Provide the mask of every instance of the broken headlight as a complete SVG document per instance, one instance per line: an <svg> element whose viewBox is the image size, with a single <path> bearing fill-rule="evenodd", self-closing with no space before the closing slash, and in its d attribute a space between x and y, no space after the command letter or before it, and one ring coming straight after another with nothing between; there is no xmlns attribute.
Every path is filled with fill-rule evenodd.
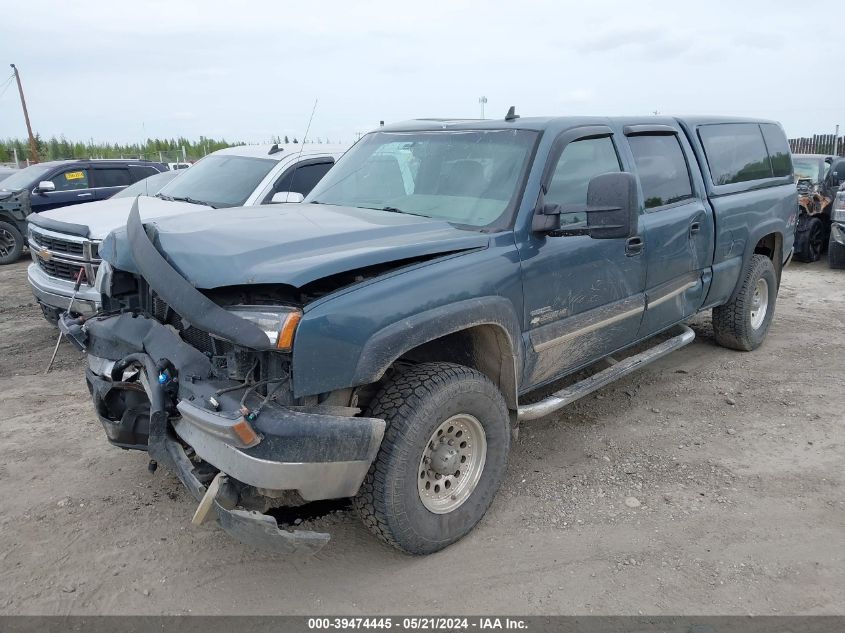
<svg viewBox="0 0 845 633"><path fill-rule="evenodd" d="M293 341L296 328L302 316L302 312L296 308L286 307L260 306L231 306L226 309L239 317L249 321L259 326L268 338L273 347L281 351L289 352L292 348Z"/></svg>

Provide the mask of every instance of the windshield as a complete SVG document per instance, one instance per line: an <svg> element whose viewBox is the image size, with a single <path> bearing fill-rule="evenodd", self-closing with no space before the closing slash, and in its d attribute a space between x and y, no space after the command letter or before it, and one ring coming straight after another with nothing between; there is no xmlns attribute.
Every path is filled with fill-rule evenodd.
<svg viewBox="0 0 845 633"><path fill-rule="evenodd" d="M16 172L7 178L0 183L0 190L16 190L25 189L38 184L48 172L52 170L54 166L33 165Z"/></svg>
<svg viewBox="0 0 845 633"><path fill-rule="evenodd" d="M796 181L802 179L808 179L815 183L820 181L820 172L819 174L820 161L816 159L804 158L793 156L793 162L795 177Z"/></svg>
<svg viewBox="0 0 845 633"><path fill-rule="evenodd" d="M165 171L153 175L139 181L127 187L111 197L118 198L134 197L140 195L153 196L159 192L161 188L175 178L180 173L173 171Z"/></svg>
<svg viewBox="0 0 845 633"><path fill-rule="evenodd" d="M470 131L379 132L368 135L347 152L317 185L305 201L325 204L379 209L440 219L458 224L479 227L507 225L538 133L530 131L510 129L506 130Z"/></svg>
<svg viewBox="0 0 845 633"><path fill-rule="evenodd" d="M158 196L168 199L180 199L216 207L228 207L241 206L276 164L277 160L226 155L211 155L198 162L189 169L181 171L180 176L162 188Z"/></svg>

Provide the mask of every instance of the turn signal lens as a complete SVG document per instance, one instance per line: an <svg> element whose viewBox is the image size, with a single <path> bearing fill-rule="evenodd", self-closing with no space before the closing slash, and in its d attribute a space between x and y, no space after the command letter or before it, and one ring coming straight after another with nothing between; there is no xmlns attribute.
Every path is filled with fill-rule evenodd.
<svg viewBox="0 0 845 633"><path fill-rule="evenodd" d="M296 329L302 317L302 313L298 312L291 312L286 317L280 330L276 347L282 351L291 351Z"/></svg>
<svg viewBox="0 0 845 633"><path fill-rule="evenodd" d="M259 444L260 438L246 419L241 419L232 426L232 429L240 440L247 448Z"/></svg>

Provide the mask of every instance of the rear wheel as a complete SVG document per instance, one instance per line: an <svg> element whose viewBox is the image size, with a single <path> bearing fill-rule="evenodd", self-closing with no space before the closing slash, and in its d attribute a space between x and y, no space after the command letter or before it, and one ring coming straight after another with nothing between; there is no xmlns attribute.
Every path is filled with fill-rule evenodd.
<svg viewBox="0 0 845 633"><path fill-rule="evenodd" d="M834 240L833 233L832 231L828 246L828 259L829 267L833 269L845 269L845 245L839 243Z"/></svg>
<svg viewBox="0 0 845 633"><path fill-rule="evenodd" d="M18 260L22 252L24 244L24 238L15 226L7 222L0 222L0 265L13 263Z"/></svg>
<svg viewBox="0 0 845 633"><path fill-rule="evenodd" d="M760 346L764 340L773 317L777 295L777 282L774 266L767 256L754 254L743 273L739 288L732 300L725 305L714 308L712 312L714 333L717 343L724 347L745 351L750 351Z"/></svg>
<svg viewBox="0 0 845 633"><path fill-rule="evenodd" d="M399 371L382 389L368 408L368 415L385 419L387 426L380 450L354 502L356 509L364 522L381 540L407 553L420 555L438 551L463 537L478 523L491 504L505 472L510 440L508 409L499 390L484 374L463 366L449 363L426 363Z"/></svg>

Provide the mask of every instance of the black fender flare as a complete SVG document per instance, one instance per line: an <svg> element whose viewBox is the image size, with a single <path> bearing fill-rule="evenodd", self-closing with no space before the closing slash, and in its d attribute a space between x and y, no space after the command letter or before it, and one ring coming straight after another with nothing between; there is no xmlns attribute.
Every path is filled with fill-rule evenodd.
<svg viewBox="0 0 845 633"><path fill-rule="evenodd" d="M512 358L503 359L502 365L507 376L499 385L509 406L515 407L523 356L521 330L518 317L512 302L502 296L485 296L447 304L407 317L380 330L371 336L363 346L353 376L353 384L359 385L370 384L378 381L397 359L411 350L436 339L477 326L492 326L498 328L507 338Z"/></svg>

